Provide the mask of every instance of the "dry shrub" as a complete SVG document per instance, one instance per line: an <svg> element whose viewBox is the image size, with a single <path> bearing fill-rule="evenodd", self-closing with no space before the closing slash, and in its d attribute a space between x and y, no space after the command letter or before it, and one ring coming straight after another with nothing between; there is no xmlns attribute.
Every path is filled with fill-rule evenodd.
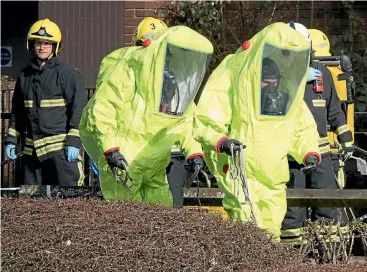
<svg viewBox="0 0 367 272"><path fill-rule="evenodd" d="M128 202L108 202L97 199L36 199L23 198L19 199L2 199L2 208L1 257L2 271L156 271L305 271L309 272L312 266L301 264L301 259L296 251L271 241L266 236L264 232L249 224L234 223L199 211L169 209L159 206ZM348 272L361 270L354 270L349 265ZM314 270L318 271L332 271L330 270Z"/></svg>

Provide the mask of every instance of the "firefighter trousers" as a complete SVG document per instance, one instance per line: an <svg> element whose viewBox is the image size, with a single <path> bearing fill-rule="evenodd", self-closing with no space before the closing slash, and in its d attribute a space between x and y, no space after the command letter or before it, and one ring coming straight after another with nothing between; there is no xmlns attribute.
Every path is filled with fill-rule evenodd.
<svg viewBox="0 0 367 272"><path fill-rule="evenodd" d="M173 207L176 208L183 208L183 202L184 198L183 196L184 190L183 188L186 177L186 170L184 166L186 162L185 157L183 156L172 156L171 161L167 168L166 167L166 172L170 190L172 194L173 200Z"/></svg>
<svg viewBox="0 0 367 272"><path fill-rule="evenodd" d="M287 185L288 188L302 189L306 188L311 189L338 189L336 177L335 178L334 166L330 155L324 155L320 164L316 169L316 170L306 175L300 170L301 166L294 161L289 161L290 169L290 174L291 178ZM300 243L302 240L302 228L307 226L306 220L308 217L308 208L304 207L288 207L285 217L282 224L281 235L281 241L287 243ZM316 207L311 209L310 221L323 220L334 220L334 224L337 224L337 220L338 208L330 208Z"/></svg>
<svg viewBox="0 0 367 272"><path fill-rule="evenodd" d="M60 153L55 156L44 161L40 162L35 154L31 155L24 155L24 181L25 185L47 185L70 186L74 186L83 185L84 176L82 164L80 160L72 162L67 161L65 153Z"/></svg>

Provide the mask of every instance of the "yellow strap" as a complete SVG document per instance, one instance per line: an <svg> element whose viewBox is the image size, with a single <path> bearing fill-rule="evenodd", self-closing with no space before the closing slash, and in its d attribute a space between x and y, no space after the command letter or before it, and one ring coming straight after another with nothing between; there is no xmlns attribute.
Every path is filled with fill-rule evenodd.
<svg viewBox="0 0 367 272"><path fill-rule="evenodd" d="M320 147L320 153L323 154L324 154L331 151L330 146L328 145L326 146L324 146Z"/></svg>
<svg viewBox="0 0 367 272"><path fill-rule="evenodd" d="M48 100L41 100L40 103L40 107L52 107L65 106L67 105L67 101L64 99L50 99Z"/></svg>
<svg viewBox="0 0 367 272"><path fill-rule="evenodd" d="M178 145L173 145L171 148L171 152L181 152L181 150Z"/></svg>
<svg viewBox="0 0 367 272"><path fill-rule="evenodd" d="M21 134L19 132L12 128L9 128L8 133L8 135L15 137L19 136Z"/></svg>
<svg viewBox="0 0 367 272"><path fill-rule="evenodd" d="M61 134L57 135L46 137L42 139L36 140L34 142L34 146L37 148L43 145L57 143L55 142L65 141L66 135L67 134Z"/></svg>
<svg viewBox="0 0 367 272"><path fill-rule="evenodd" d="M345 226L341 226L340 228L340 232L344 235L348 235L350 230L349 231L349 226L347 225Z"/></svg>
<svg viewBox="0 0 367 272"><path fill-rule="evenodd" d="M80 137L79 130L77 129L70 129L68 133L68 136L73 136Z"/></svg>
<svg viewBox="0 0 367 272"><path fill-rule="evenodd" d="M315 227L317 231L320 235L327 233L333 235L335 235L337 231L338 227L337 225L327 226L329 225L319 226L320 225L316 226ZM331 225L331 222L330 223Z"/></svg>
<svg viewBox="0 0 367 272"><path fill-rule="evenodd" d="M326 105L326 100L320 99L313 99L312 102L314 107L325 107Z"/></svg>
<svg viewBox="0 0 367 272"><path fill-rule="evenodd" d="M33 149L29 147L25 147L24 150L24 154L28 155L32 155Z"/></svg>
<svg viewBox="0 0 367 272"><path fill-rule="evenodd" d="M340 135L350 130L349 129L349 128L347 124L343 125L337 128L335 132L336 135Z"/></svg>
<svg viewBox="0 0 367 272"><path fill-rule="evenodd" d="M343 188L345 187L345 177L344 173L343 168L340 168L338 172L338 182L340 187Z"/></svg>
<svg viewBox="0 0 367 272"><path fill-rule="evenodd" d="M293 229L281 230L281 237L291 237L298 236L302 235L302 231L299 227L298 229Z"/></svg>
<svg viewBox="0 0 367 272"><path fill-rule="evenodd" d="M307 241L303 239L303 238L301 235L300 237L294 238L290 238L280 237L280 242L284 244L296 244L307 243Z"/></svg>
<svg viewBox="0 0 367 272"><path fill-rule="evenodd" d="M84 175L83 166L81 161L79 161L77 162L79 173L78 186L83 186L84 184L84 177L85 177Z"/></svg>
<svg viewBox="0 0 367 272"><path fill-rule="evenodd" d="M346 147L352 147L353 146L353 142L349 141L349 142L342 143L342 145L344 145Z"/></svg>
<svg viewBox="0 0 367 272"><path fill-rule="evenodd" d="M33 139L27 138L26 139L25 144L31 146L33 146Z"/></svg>
<svg viewBox="0 0 367 272"><path fill-rule="evenodd" d="M327 143L329 144L329 138L327 137L323 137L319 138L319 145L321 145Z"/></svg>
<svg viewBox="0 0 367 272"><path fill-rule="evenodd" d="M47 154L54 151L61 150L65 148L65 142L61 142L63 143L58 143L44 146L44 147L37 149L36 150L37 156L39 157Z"/></svg>
<svg viewBox="0 0 367 272"><path fill-rule="evenodd" d="M31 100L24 100L24 103L25 107L30 108L34 107L33 106L33 101Z"/></svg>

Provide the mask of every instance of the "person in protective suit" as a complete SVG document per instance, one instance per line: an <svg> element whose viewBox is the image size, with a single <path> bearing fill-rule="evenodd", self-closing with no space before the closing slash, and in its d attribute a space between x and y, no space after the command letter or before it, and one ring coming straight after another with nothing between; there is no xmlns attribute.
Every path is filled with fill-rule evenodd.
<svg viewBox="0 0 367 272"><path fill-rule="evenodd" d="M334 165L331 156L330 144L327 133L327 124L330 125L331 130L335 132L341 147L341 152L346 156L350 156L352 152L352 134L346 123L345 115L343 114L339 98L334 86L333 80L330 72L325 66L310 59L307 78L307 82L304 94L304 99L316 122L319 136L319 146L322 158L321 162L313 172L306 172L300 171L301 165L291 156L289 156L289 163L291 170L291 178L288 187L300 189L304 188L319 189L338 189L338 185L334 170ZM306 208L289 207L282 224L281 237L281 241L285 243L299 244L303 241L302 230L307 224L306 220L308 216ZM333 221L336 226L338 219L337 208L329 208L317 207L312 209L311 218L312 221L324 219ZM289 26L299 32L308 40L311 54L311 41L309 33L306 27L298 23L290 22ZM336 233L338 228L334 225L331 237L333 241L337 238Z"/></svg>
<svg viewBox="0 0 367 272"><path fill-rule="evenodd" d="M289 171L286 154L291 153L299 163L314 167L320 162L316 124L303 99L309 53L308 43L300 34L283 23L275 23L264 28L249 41L244 42L235 54L230 55L214 70L204 88L196 109L194 119L194 136L203 145L205 160L211 172L215 177L221 190L225 193L223 205L230 218L243 221L255 220L259 227L266 229L277 239L279 239L281 224L286 211L286 183L289 178ZM272 78L278 81L273 88L266 87ZM242 143L247 146L239 155L236 150L241 150ZM236 173L241 172L240 179ZM240 161L236 160L240 154Z"/></svg>
<svg viewBox="0 0 367 272"><path fill-rule="evenodd" d="M176 26L156 31L151 35L147 35L142 45L116 50L104 58L101 65L97 82L97 91L83 111L80 127L80 133L85 149L96 164L100 173L101 187L104 198L111 200L137 200L158 203L172 207L172 196L166 178L166 169L171 159L171 148L174 144L178 143L188 159L200 167L204 163L201 146L191 137L194 105L193 101L205 74L213 49L212 45L209 40L195 31L185 26ZM122 176L128 175L127 184L130 188L131 194L122 183L117 181L112 171L120 168ZM175 82L165 80L173 74ZM168 75L166 67L173 73ZM176 89L172 93L172 85Z"/></svg>
<svg viewBox="0 0 367 272"><path fill-rule="evenodd" d="M24 153L24 183L30 185L40 185L44 184L66 186L75 186L83 184L84 175L79 155L81 146L81 141L79 135L79 123L82 111L87 102L87 95L79 72L74 68L62 62L56 58L60 51L62 36L60 29L56 24L48 19L36 21L31 27L27 35L27 48L31 55L31 63L19 73L14 92L8 134L5 141L7 156L12 160L16 159L15 152L15 147L20 140L22 135L26 133Z"/></svg>
<svg viewBox="0 0 367 272"><path fill-rule="evenodd" d="M187 161L184 154L181 149L179 144L176 143L171 149L171 161L167 167L166 170L167 177L170 189L173 199L173 207L178 208L183 208L183 196L184 192L183 188L186 178L187 172L192 173L196 164L197 163L192 164L192 160ZM170 104L175 97L179 100L180 98L178 90L179 87L175 78L173 71L169 69L169 62L170 54L168 51L165 65L164 78L166 90L163 93L161 104L161 112L169 112L173 113L175 109L170 109ZM161 20L151 17L145 17L139 24L132 39L136 46L142 46L145 40L153 35L157 31L167 28L167 25ZM177 105L181 104L178 101ZM205 164L201 166L204 168Z"/></svg>

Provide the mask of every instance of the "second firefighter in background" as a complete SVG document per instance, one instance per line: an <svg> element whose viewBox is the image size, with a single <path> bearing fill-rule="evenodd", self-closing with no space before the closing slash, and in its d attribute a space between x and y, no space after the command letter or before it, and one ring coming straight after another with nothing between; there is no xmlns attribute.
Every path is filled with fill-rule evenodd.
<svg viewBox="0 0 367 272"><path fill-rule="evenodd" d="M347 125L345 115L342 110L340 100L336 91L330 71L323 65L311 60L309 64L307 83L304 94L304 99L316 122L319 136L319 146L322 158L321 162L314 171L307 173L300 171L301 166L289 155L289 162L291 170L291 179L287 187L301 189L307 188L314 189L338 189L338 182L335 173L334 165L332 160L327 128L328 124L330 125L330 130L336 133L340 146L340 152L345 156L351 155L353 150L352 143L352 134ZM307 226L306 220L308 217L307 208L288 207L287 212L282 225L281 238L282 242L291 243L302 243L302 228ZM314 207L311 213L311 220L327 220L335 222L331 239L336 239L338 216L338 209L334 208ZM311 39L308 31L306 27L297 23L290 23L289 25L300 33L308 40L311 48Z"/></svg>

